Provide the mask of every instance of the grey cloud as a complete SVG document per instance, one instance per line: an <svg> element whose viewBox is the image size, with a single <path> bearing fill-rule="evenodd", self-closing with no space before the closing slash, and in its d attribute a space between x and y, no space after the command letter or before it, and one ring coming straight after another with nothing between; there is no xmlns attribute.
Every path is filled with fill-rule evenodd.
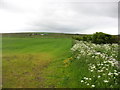
<svg viewBox="0 0 120 90"><path fill-rule="evenodd" d="M117 28L118 10L118 6L117 2L80 2L77 0L72 0L68 2L68 0L57 2L56 0L52 0L52 2L45 0L46 2L43 3L39 0L30 0L30 4L26 2L25 3L23 6L19 5L15 4L12 3L2 2L2 9L7 9L10 13L10 10L13 14L17 15L13 12L18 12L24 15L25 15L27 22L23 21L27 25L31 27L25 29L28 31L29 30L37 31L41 31L41 32L45 31L64 32L79 32L79 33L83 32L83 33L95 28L96 29L116 28L115 31ZM22 17L18 15L18 18L24 18ZM96 32L95 29L94 32ZM14 23L16 22L11 22ZM38 5L37 3L38 1ZM17 28L16 29L17 31Z"/></svg>
<svg viewBox="0 0 120 90"><path fill-rule="evenodd" d="M57 7L58 9L54 10L51 10L52 9L47 8L48 11L50 12L50 9L51 11L52 13L45 17L46 18L40 21L39 19L37 23L35 23L33 24L39 27L45 27L45 30L51 30L49 31L53 30L60 31L60 30L64 32L68 31L69 32L84 32L84 31L98 26L99 27L104 27L108 26L108 27L113 25L114 27L114 23L112 23L112 21L116 21L117 16L117 12L116 7L117 9L117 3L65 3L61 4L63 3L58 4L54 3ZM62 14L64 15L64 14L66 15L69 10L74 12L77 14L72 16L71 17L67 17L63 19L64 18L57 19L60 18L56 15L54 15L57 10L59 11L59 7L60 9L61 7L63 11L67 11L66 12ZM110 20L107 19L109 18ZM63 22L61 23L58 22ZM112 20L113 19L115 20ZM71 24L68 24L69 23Z"/></svg>
<svg viewBox="0 0 120 90"><path fill-rule="evenodd" d="M18 7L13 4L11 4L7 2L3 1L5 0L0 0L0 9L7 10L5 11L11 12L15 12L20 13L25 11L23 10L22 9Z"/></svg>
<svg viewBox="0 0 120 90"><path fill-rule="evenodd" d="M117 17L118 7L118 3L116 2L88 2L90 3L86 2L81 2L83 3L80 2L78 3L71 3L72 9L76 11L90 15L106 16L113 17Z"/></svg>

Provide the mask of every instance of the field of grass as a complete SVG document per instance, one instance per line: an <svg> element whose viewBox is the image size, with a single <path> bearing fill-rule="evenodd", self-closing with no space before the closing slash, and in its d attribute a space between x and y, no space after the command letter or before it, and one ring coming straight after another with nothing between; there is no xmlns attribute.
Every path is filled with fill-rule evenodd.
<svg viewBox="0 0 120 90"><path fill-rule="evenodd" d="M55 36L50 38L46 37L43 36L42 38L34 37L3 37L2 47L3 53L2 58L3 88L120 88L120 65L118 55L118 44L94 44L90 42L82 41L75 41L73 46L73 42L71 38L55 38Z"/></svg>
<svg viewBox="0 0 120 90"><path fill-rule="evenodd" d="M70 49L72 44L71 39L63 38L65 39L59 38L19 38L14 37L6 38L8 37L3 37L2 42L2 54L3 52L2 57L3 55L2 61L3 73L2 71L3 77L3 88L36 88L53 87L57 87L58 80L59 81L60 81L62 76L59 74L63 74L61 72L62 68L62 64L63 60L71 56ZM58 73L60 77L57 77ZM52 78L53 76L54 78ZM54 76L55 74L55 77Z"/></svg>

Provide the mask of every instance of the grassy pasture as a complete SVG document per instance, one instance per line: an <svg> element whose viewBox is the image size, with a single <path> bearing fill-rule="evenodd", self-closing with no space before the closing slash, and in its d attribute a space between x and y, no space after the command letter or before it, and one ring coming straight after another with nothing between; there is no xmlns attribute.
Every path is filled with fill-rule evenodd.
<svg viewBox="0 0 120 90"><path fill-rule="evenodd" d="M56 87L57 85L57 81L58 81L62 78L59 78L52 80L53 75L62 74L61 72L62 68L62 64L63 60L69 57L70 57L70 49L72 44L71 39L65 38L64 39L60 38L32 38L26 37L28 38L10 37L3 37L2 42L2 54L3 52L2 59L2 63L3 73L2 71L3 77L3 88L35 88L52 87ZM59 67L58 69L56 68Z"/></svg>
<svg viewBox="0 0 120 90"><path fill-rule="evenodd" d="M119 81L120 75L120 69L118 65L119 65L118 50L119 49L117 44L94 44L89 42L83 41L74 41L74 46L70 35L66 35L68 36L57 34L51 34L42 36L38 34L39 35L33 35L29 36L29 34L23 34L25 35L19 34L8 34L7 36L3 35L2 43L3 47L2 46L3 53L2 57L3 73L3 88L56 88L119 88L120 86L120 79ZM60 36L59 38L56 36Z"/></svg>

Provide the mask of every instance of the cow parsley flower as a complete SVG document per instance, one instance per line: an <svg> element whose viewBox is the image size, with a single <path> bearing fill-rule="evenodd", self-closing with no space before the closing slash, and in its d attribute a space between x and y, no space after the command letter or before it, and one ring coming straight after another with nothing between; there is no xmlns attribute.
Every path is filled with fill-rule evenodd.
<svg viewBox="0 0 120 90"><path fill-rule="evenodd" d="M99 79L101 76L98 76Z"/></svg>
<svg viewBox="0 0 120 90"><path fill-rule="evenodd" d="M82 79L81 82L84 82Z"/></svg>
<svg viewBox="0 0 120 90"><path fill-rule="evenodd" d="M104 80L105 84L106 83L110 82L108 80Z"/></svg>
<svg viewBox="0 0 120 90"><path fill-rule="evenodd" d="M95 87L95 85L90 85L93 87Z"/></svg>

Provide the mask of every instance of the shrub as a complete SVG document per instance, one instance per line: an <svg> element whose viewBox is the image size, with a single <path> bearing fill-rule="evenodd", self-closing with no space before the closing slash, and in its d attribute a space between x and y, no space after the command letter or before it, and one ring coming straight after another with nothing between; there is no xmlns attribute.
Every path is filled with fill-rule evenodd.
<svg viewBox="0 0 120 90"><path fill-rule="evenodd" d="M110 44L114 43L117 43L117 38L114 36L100 32L96 32L94 35L93 33L92 42L97 44L101 44L112 43Z"/></svg>
<svg viewBox="0 0 120 90"><path fill-rule="evenodd" d="M75 36L72 38L80 41L85 41L92 42L96 44L107 44L118 43L119 39L118 40L118 36L114 35L110 35L102 32L96 32L95 34L91 35L77 36Z"/></svg>
<svg viewBox="0 0 120 90"><path fill-rule="evenodd" d="M82 37L80 36L73 36L72 38L76 40L80 40L78 41L82 40Z"/></svg>
<svg viewBox="0 0 120 90"><path fill-rule="evenodd" d="M83 36L83 41L91 41L92 39L92 35L87 35Z"/></svg>
<svg viewBox="0 0 120 90"><path fill-rule="evenodd" d="M111 39L113 43L119 43L119 37L114 35L113 37L112 35L112 39Z"/></svg>
<svg viewBox="0 0 120 90"><path fill-rule="evenodd" d="M86 35L82 36L73 36L72 38L76 40L83 41L91 41L92 39L92 35Z"/></svg>

